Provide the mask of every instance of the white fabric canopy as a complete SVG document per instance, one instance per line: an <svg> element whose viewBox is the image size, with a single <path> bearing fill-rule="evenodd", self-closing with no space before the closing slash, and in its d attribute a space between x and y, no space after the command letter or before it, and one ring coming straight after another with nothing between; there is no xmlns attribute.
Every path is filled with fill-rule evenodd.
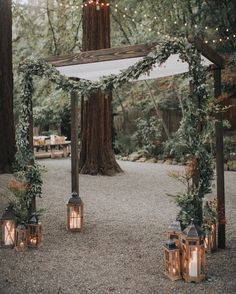
<svg viewBox="0 0 236 294"><path fill-rule="evenodd" d="M73 65L58 67L57 68L61 73L68 77L74 77L94 81L98 81L101 77L110 75L111 74L119 74L121 71L126 69L130 66L143 59L143 57L139 57L137 58L131 58L115 60L90 63ZM179 74L183 73L188 72L188 63L181 61L178 54L173 54L168 58L166 62L161 65L156 65L149 75L145 74L140 76L139 80L155 79ZM202 56L202 63L204 66L208 66L213 63L206 58Z"/></svg>

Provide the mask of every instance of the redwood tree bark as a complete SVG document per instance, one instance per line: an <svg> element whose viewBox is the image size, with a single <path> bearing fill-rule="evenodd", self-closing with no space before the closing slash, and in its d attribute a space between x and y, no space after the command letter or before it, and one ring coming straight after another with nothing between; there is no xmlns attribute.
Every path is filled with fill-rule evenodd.
<svg viewBox="0 0 236 294"><path fill-rule="evenodd" d="M106 95L99 91L91 95L88 99L82 98L81 107L81 140L80 163L80 172L86 174L97 175L95 174L111 175L122 171L116 161L112 148L112 107L111 103L112 99L112 94ZM83 51L110 48L110 28L109 9L108 2L99 0L99 6L94 2L89 4L88 0L83 2L88 4L83 9Z"/></svg>
<svg viewBox="0 0 236 294"><path fill-rule="evenodd" d="M13 104L13 85L12 62L12 25L11 0L0 0L0 173L4 173L11 172L14 160L15 150L15 129L14 125Z"/></svg>

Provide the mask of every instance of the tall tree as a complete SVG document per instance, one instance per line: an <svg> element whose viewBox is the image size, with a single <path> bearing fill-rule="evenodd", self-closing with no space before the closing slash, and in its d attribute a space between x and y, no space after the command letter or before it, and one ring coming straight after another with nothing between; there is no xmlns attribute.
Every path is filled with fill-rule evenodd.
<svg viewBox="0 0 236 294"><path fill-rule="evenodd" d="M112 94L105 95L100 91L88 97L88 99L82 98L81 113L81 141L80 164L80 172L86 174L98 174L111 175L121 171L121 169L117 163L112 148L112 107L111 103L112 99ZM100 0L98 1L84 1L83 16L83 39L82 46L84 51L102 49L110 47L110 19L109 2Z"/></svg>
<svg viewBox="0 0 236 294"><path fill-rule="evenodd" d="M13 102L13 85L12 62L12 25L11 0L1 0L0 3L0 173L6 173L11 171L15 153L15 129L14 125Z"/></svg>

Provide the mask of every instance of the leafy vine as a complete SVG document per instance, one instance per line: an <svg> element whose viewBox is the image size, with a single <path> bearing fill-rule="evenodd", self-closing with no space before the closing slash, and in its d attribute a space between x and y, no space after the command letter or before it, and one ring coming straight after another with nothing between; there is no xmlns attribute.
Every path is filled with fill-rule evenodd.
<svg viewBox="0 0 236 294"><path fill-rule="evenodd" d="M201 54L185 39L173 40L169 40L164 42L140 61L117 75L112 75L101 78L98 82L93 82L85 80L74 81L62 76L56 68L42 60L34 60L30 59L21 64L19 69L23 76L22 83L22 108L18 130L17 143L18 150L16 159L18 170L24 170L26 173L29 164L33 159L33 155L29 145L29 117L31 116L33 88L32 76L44 77L56 84L58 88L68 92L77 90L80 95L88 96L92 92L100 89L105 92L108 92L123 85L124 84L138 79L141 74L149 74L155 65L164 63L171 54L179 54L179 58L184 62L189 63L189 80L191 84L191 91L187 100L183 117L180 128L177 134L177 140L176 144L184 145L188 151L188 159L192 166L192 170L190 176L191 183L186 192L177 195L177 204L181 207L180 216L183 226L188 225L192 217L196 224L202 226L202 200L205 194L209 193L211 189L211 182L213 178L212 156L207 150L205 146L206 136L206 130L209 119L207 110L210 99L206 87L206 70L201 64ZM33 160L33 170L30 170L30 174L34 173L34 177L26 177L26 183L29 184L29 195L41 195L41 187L42 183L39 169Z"/></svg>

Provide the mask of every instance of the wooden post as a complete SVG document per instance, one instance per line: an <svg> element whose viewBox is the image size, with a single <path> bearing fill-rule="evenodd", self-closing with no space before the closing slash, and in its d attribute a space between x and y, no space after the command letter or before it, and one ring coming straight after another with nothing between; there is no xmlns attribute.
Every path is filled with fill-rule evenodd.
<svg viewBox="0 0 236 294"><path fill-rule="evenodd" d="M78 96L77 92L73 91L71 93L71 171L72 173L71 178L71 182L72 186L71 188L72 192L77 192L78 195L79 193L79 170L78 149Z"/></svg>
<svg viewBox="0 0 236 294"><path fill-rule="evenodd" d="M14 162L14 158L16 150L15 141L15 128L14 124L13 103L13 85L12 62L12 9L10 0L0 0L0 173L12 173L12 165Z"/></svg>
<svg viewBox="0 0 236 294"><path fill-rule="evenodd" d="M31 149L32 155L34 155L33 138L33 102L31 98L30 106L31 112L31 116L29 118L29 130L28 134L29 148ZM31 202L30 211L31 213L36 212L36 198L34 195ZM34 159L33 158L31 164L33 164L34 163Z"/></svg>
<svg viewBox="0 0 236 294"><path fill-rule="evenodd" d="M217 202L219 222L218 229L218 248L225 249L225 199L224 176L224 157L223 134L223 130L222 113L218 113L216 117L216 122L215 126L216 130L216 158L217 190ZM217 100L221 94L221 69L218 68L214 70L214 95Z"/></svg>

